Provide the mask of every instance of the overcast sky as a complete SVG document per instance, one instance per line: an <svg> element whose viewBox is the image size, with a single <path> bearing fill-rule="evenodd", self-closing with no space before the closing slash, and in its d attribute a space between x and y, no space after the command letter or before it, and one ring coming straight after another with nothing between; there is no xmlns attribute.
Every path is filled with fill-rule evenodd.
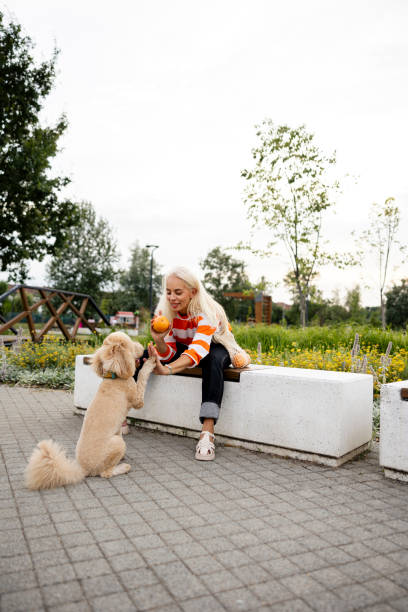
<svg viewBox="0 0 408 612"><path fill-rule="evenodd" d="M363 230L368 224L370 204L394 196L402 212L400 236L408 237L408 183L407 160L408 124L408 1L402 0L209 0L200 3L195 0L80 0L0 0L1 8L19 22L35 42L38 58L49 59L55 44L60 50L56 86L43 111L43 123L53 123L63 111L70 122L54 170L72 177L66 194L75 199L91 201L98 213L108 218L116 232L125 265L133 242L160 244L155 256L164 269L183 263L200 273L199 262L214 246L229 247L248 237L249 225L244 216L242 169L251 167L251 148L256 145L254 126L266 117L294 127L304 123L327 153L337 150L338 175L343 178L343 194L338 200L336 216L330 213L324 224L324 235L338 252L352 248L351 230ZM357 282L362 286L364 304L377 304L377 268L371 255L360 269L338 272L332 268L322 269L317 284L329 298L336 288L342 295ZM271 283L280 282L290 266L282 246L275 257L266 261L246 256L250 278L255 282L264 274ZM389 281L408 276L408 266L401 267L395 251ZM44 282L44 265L33 265L31 281ZM272 291L274 301L289 299L283 284Z"/></svg>

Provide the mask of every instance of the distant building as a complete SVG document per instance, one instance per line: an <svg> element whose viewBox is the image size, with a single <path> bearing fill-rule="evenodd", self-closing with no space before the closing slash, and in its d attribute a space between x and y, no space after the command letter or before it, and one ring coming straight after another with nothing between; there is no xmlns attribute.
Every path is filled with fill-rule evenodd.
<svg viewBox="0 0 408 612"><path fill-rule="evenodd" d="M133 312L127 311L118 311L115 315L110 317L110 325L115 325L130 326L134 327L136 323L136 318Z"/></svg>
<svg viewBox="0 0 408 612"><path fill-rule="evenodd" d="M274 305L280 307L283 311L288 310L291 308L291 305L287 304L283 302L274 302Z"/></svg>

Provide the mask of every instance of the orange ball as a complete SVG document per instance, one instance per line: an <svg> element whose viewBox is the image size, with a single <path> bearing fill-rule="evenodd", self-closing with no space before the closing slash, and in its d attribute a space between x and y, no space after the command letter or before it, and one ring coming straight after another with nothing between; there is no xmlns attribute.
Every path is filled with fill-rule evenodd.
<svg viewBox="0 0 408 612"><path fill-rule="evenodd" d="M232 363L234 367L238 368L242 368L248 365L250 361L249 355L246 353L237 353L233 356L232 361Z"/></svg>
<svg viewBox="0 0 408 612"><path fill-rule="evenodd" d="M165 331L169 328L170 324L168 320L165 316L159 316L153 319L152 327L155 332L160 333L161 333Z"/></svg>

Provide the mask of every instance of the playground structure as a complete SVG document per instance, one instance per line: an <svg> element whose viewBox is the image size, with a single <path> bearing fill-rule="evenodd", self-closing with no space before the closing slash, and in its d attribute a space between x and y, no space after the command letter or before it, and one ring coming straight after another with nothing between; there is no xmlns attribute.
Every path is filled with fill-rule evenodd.
<svg viewBox="0 0 408 612"><path fill-rule="evenodd" d="M238 299L251 300L255 303L254 313L255 323L261 323L270 324L272 317L272 300L271 296L265 294L261 291L255 293L239 292L225 292L222 294L226 297L230 297Z"/></svg>
<svg viewBox="0 0 408 612"><path fill-rule="evenodd" d="M94 310L105 323L109 326L109 321L96 304L92 296L85 294L57 289L27 285L16 285L0 296L0 306L7 298L15 293L19 293L24 310L7 321L4 316L0 313L0 335L9 330L17 335L18 331L13 326L20 321L26 318L32 342L40 342L44 336L53 326L57 325L65 338L70 341L75 338L81 323L94 333L97 323L86 316L86 310L90 308ZM33 313L44 304L47 308L51 316L40 330L36 329L33 317ZM76 318L74 324L70 330L62 320L62 315L70 309ZM32 294L37 292L39 298L30 305L27 293L28 291Z"/></svg>

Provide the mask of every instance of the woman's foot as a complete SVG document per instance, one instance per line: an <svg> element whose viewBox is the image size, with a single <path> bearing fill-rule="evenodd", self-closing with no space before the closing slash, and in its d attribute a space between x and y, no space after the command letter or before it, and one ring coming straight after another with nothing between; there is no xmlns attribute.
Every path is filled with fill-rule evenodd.
<svg viewBox="0 0 408 612"><path fill-rule="evenodd" d="M208 431L203 431L196 446L195 460L208 461L214 460L215 456L214 434Z"/></svg>
<svg viewBox="0 0 408 612"><path fill-rule="evenodd" d="M129 434L129 428L127 422L127 420L126 420L122 423L121 430L122 435L126 435Z"/></svg>

